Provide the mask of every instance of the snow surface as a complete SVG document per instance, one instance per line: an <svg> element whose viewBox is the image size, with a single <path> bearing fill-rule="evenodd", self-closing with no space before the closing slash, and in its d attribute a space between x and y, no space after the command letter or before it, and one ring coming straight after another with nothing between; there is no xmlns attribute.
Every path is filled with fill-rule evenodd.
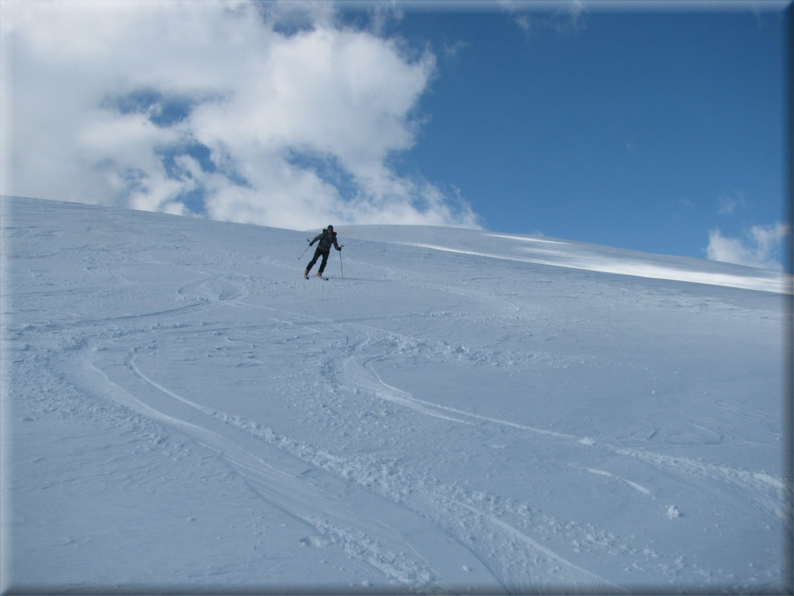
<svg viewBox="0 0 794 596"><path fill-rule="evenodd" d="M339 227L343 253L330 255L327 282L303 279L307 233L65 203L3 198L3 512L2 579L4 591L102 593L455 592L508 593L777 592L790 590L790 423L787 376L791 280L774 273L695 259L663 257L540 237L500 235L477 230L386 226Z"/></svg>

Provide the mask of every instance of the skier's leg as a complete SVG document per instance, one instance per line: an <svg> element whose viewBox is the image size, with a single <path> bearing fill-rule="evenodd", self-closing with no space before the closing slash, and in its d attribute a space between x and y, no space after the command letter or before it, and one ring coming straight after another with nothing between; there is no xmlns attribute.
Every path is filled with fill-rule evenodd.
<svg viewBox="0 0 794 596"><path fill-rule="evenodd" d="M315 251L314 255L312 259L309 263L306 269L306 275L311 270L317 261L321 254L323 254L319 247L315 250ZM327 259L327 253L326 255L325 259L326 257Z"/></svg>
<svg viewBox="0 0 794 596"><path fill-rule="evenodd" d="M323 252L322 255L322 259L318 273L322 275L326 266L330 251L328 252Z"/></svg>

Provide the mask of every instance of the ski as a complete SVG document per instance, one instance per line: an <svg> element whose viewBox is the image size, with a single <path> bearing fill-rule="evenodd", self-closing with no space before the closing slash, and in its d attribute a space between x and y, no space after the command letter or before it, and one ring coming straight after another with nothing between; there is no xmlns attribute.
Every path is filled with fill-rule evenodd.
<svg viewBox="0 0 794 596"><path fill-rule="evenodd" d="M323 280L326 281L327 281L331 278L325 277L320 277L318 278ZM304 280L305 278L306 280L310 279L310 276L304 276ZM311 276L313 277L317 277L319 276Z"/></svg>

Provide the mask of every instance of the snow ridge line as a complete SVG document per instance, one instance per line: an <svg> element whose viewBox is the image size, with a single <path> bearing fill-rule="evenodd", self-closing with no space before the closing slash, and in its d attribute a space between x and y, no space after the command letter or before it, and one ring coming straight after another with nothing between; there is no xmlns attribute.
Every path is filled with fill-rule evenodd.
<svg viewBox="0 0 794 596"><path fill-rule="evenodd" d="M701 271L691 271L667 265L653 264L635 260L624 259L620 260L603 257L570 256L559 258L522 257L515 255L497 254L458 249L423 243L400 243L408 246L494 259L521 262L604 273L695 283L700 283L785 294L792 294L791 276L784 274L773 277L751 277Z"/></svg>

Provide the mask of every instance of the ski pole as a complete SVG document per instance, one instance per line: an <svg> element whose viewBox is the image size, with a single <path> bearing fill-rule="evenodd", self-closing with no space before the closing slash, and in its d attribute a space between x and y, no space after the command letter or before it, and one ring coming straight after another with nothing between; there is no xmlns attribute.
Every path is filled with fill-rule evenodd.
<svg viewBox="0 0 794 596"><path fill-rule="evenodd" d="M338 252L339 252L340 259L341 277L344 278L343 263L341 253L341 248L343 248L343 245Z"/></svg>
<svg viewBox="0 0 794 596"><path fill-rule="evenodd" d="M299 259L301 259L308 250L308 248L312 245L309 245L298 258ZM308 238L307 241L308 242L309 242Z"/></svg>

